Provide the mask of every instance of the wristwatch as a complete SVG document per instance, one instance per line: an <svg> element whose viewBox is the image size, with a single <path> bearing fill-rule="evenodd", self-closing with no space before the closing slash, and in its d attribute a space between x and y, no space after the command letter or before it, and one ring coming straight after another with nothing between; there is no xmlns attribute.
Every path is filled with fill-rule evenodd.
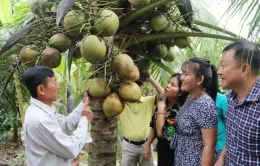
<svg viewBox="0 0 260 166"><path fill-rule="evenodd" d="M166 97L162 97L160 100L160 101L165 100L166 100Z"/></svg>

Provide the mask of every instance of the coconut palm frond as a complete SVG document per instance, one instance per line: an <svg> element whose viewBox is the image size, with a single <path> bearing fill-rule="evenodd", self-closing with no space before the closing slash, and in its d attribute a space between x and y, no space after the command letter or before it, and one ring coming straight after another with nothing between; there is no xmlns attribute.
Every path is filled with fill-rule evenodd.
<svg viewBox="0 0 260 166"><path fill-rule="evenodd" d="M257 33L257 28L259 27L260 13L260 7L259 0L250 0L252 1L244 0L230 0L230 5L228 9L227 8L227 13L228 13L230 18L231 18L240 11L242 13L242 17L241 21L242 25L241 30L245 24L246 21L251 20L248 34L248 38L253 36L252 35L258 34Z"/></svg>

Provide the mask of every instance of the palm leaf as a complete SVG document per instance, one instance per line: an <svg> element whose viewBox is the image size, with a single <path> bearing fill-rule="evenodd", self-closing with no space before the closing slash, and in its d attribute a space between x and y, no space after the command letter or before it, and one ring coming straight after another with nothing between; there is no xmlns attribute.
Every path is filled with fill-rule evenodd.
<svg viewBox="0 0 260 166"><path fill-rule="evenodd" d="M34 29L39 25L40 25L41 21L36 21L34 22L29 24L25 26L13 34L6 42L0 51L0 58L2 54L11 48L16 44L22 40L23 40L26 35L27 35Z"/></svg>
<svg viewBox="0 0 260 166"><path fill-rule="evenodd" d="M75 0L62 0L59 4L57 8L56 19L56 25L59 26L59 24L64 15L71 9L74 4Z"/></svg>

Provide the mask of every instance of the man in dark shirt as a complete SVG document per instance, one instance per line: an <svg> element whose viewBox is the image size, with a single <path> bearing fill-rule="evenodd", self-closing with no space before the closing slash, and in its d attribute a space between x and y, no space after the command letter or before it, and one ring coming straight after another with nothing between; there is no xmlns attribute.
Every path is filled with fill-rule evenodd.
<svg viewBox="0 0 260 166"><path fill-rule="evenodd" d="M226 139L226 146L222 152L220 157L215 166L246 166L244 165L256 166L260 166L260 93L260 78L258 78L260 66L260 49L256 44L245 41L237 41L224 48L220 66L218 73L221 79L222 87L231 90L228 96L228 108L226 122L226 128L227 132Z"/></svg>

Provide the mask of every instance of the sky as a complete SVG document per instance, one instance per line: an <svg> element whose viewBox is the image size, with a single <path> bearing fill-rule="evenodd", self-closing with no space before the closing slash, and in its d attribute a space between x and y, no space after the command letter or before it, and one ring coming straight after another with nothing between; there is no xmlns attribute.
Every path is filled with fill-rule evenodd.
<svg viewBox="0 0 260 166"><path fill-rule="evenodd" d="M231 18L228 17L228 14L225 14L229 6L228 1L229 0L208 0L209 6L209 8L211 12L218 21L219 19L220 24L224 26L229 30L237 34L241 34L241 36L247 37L249 31L249 27L248 25L250 20L252 20L253 16L254 15L250 15L246 22L245 21L244 26L242 21L241 20L243 15L242 13L244 12L248 5L245 5L242 12L239 12ZM253 11L252 13L254 13Z"/></svg>

